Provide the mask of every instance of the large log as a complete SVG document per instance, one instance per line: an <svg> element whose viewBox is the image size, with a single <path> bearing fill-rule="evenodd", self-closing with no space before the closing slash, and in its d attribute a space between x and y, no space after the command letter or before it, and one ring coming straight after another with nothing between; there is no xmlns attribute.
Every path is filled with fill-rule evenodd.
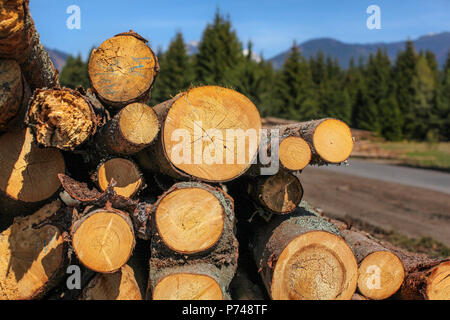
<svg viewBox="0 0 450 320"><path fill-rule="evenodd" d="M139 287L135 278L134 272L132 268L126 264L116 272L108 274L103 274L99 273L86 285L80 298L82 300L142 300L142 298Z"/></svg>
<svg viewBox="0 0 450 320"><path fill-rule="evenodd" d="M160 172L178 179L194 178L210 182L222 182L234 179L243 174L250 166L258 152L261 121L258 110L250 100L236 91L216 86L204 86L191 89L178 95L173 98L154 107L161 122L161 131L158 141L138 154L139 163L144 169L154 172Z"/></svg>
<svg viewBox="0 0 450 320"><path fill-rule="evenodd" d="M97 125L97 119L90 102L77 91L65 88L63 89L39 89L35 91L30 101L26 119L28 126L32 128L38 143L46 147L55 147L64 150L73 150L81 145L95 133Z"/></svg>
<svg viewBox="0 0 450 320"><path fill-rule="evenodd" d="M134 102L143 102L148 101L152 87L159 70L157 58L145 39L136 33L130 30L130 32L122 33L104 41L98 48L93 50L91 54L88 67L89 71L89 77L93 88L102 102L114 109L118 110L124 106Z"/></svg>
<svg viewBox="0 0 450 320"><path fill-rule="evenodd" d="M25 214L38 207L45 200L49 199L57 192L60 187L60 183L57 174L65 172L65 165L63 157L58 149L50 148L39 148L34 141L33 136L29 129L24 129L17 132L10 132L0 136L0 150L7 150L4 152L0 152L0 210L2 215L15 216Z"/></svg>
<svg viewBox="0 0 450 320"><path fill-rule="evenodd" d="M85 215L80 219L73 223L71 230L72 242L73 249L81 263L88 268L94 271L102 273L112 273L118 271L129 259L135 246L135 238L131 220L127 214L121 211L109 208L95 210Z"/></svg>
<svg viewBox="0 0 450 320"><path fill-rule="evenodd" d="M147 297L157 299L229 299L228 287L236 271L238 254L238 244L234 234L235 220L234 216L233 201L228 195L219 189L197 182L182 182L176 184L163 195L155 204L152 239L151 244L150 272ZM184 285L177 286L177 281Z"/></svg>
<svg viewBox="0 0 450 320"><path fill-rule="evenodd" d="M96 147L99 152L107 154L124 155L130 155L138 152L151 144L157 137L159 130L159 124L157 116L154 110L150 107L142 103L133 103L126 106L100 129L95 138Z"/></svg>
<svg viewBox="0 0 450 320"><path fill-rule="evenodd" d="M300 137L304 139L309 144L312 154L311 164L341 163L349 157L353 149L353 140L350 128L343 122L336 119L327 118L322 119L277 126L281 133L281 136Z"/></svg>
<svg viewBox="0 0 450 320"><path fill-rule="evenodd" d="M58 85L58 74L40 41L38 32L35 29L34 23L31 17L29 7L29 0L5 0L0 3L0 58L13 59L19 62L23 73L27 82L32 89L45 87L50 88Z"/></svg>
<svg viewBox="0 0 450 320"><path fill-rule="evenodd" d="M402 284L405 277L405 272L403 262L391 251L387 249L377 242L361 232L349 230L342 230L341 232L346 242L350 245L355 255L359 265L358 272L358 288L362 295L370 299L376 300L385 299L391 296L397 292Z"/></svg>
<svg viewBox="0 0 450 320"><path fill-rule="evenodd" d="M249 181L248 186L248 191L258 205L271 212L279 214L286 214L295 210L302 200L303 194L303 188L297 174L291 173L281 169L277 174L270 176L260 176Z"/></svg>
<svg viewBox="0 0 450 320"><path fill-rule="evenodd" d="M65 271L64 267L66 263L66 250L61 232L59 228L53 225L46 223L46 220L57 213L61 206L61 202L58 200L46 205L31 216L17 218L11 226L0 234L0 299L17 300L40 298L49 290L54 287L63 276Z"/></svg>
<svg viewBox="0 0 450 320"><path fill-rule="evenodd" d="M22 126L28 101L30 94L30 90L21 72L20 67L16 61L10 60L0 59L0 132L9 131L20 128Z"/></svg>
<svg viewBox="0 0 450 320"><path fill-rule="evenodd" d="M332 224L317 215L303 200L301 206L290 215L279 215L273 216L269 223L255 223L254 236L251 242L251 248L262 279L271 298L275 300L308 300L312 299L329 300L347 300L351 298L356 288L357 280L357 265L356 260L351 250L346 243L339 235L339 230Z"/></svg>

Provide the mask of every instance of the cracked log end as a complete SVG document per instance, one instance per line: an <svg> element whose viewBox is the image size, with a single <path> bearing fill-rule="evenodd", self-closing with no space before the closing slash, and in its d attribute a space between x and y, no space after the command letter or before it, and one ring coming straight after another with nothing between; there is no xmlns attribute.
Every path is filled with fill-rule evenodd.
<svg viewBox="0 0 450 320"><path fill-rule="evenodd" d="M153 109L145 104L141 103L134 103L125 107L121 112L119 123L120 130L124 138L132 144L146 146L150 144L157 136L159 129L159 124L157 116Z"/></svg>
<svg viewBox="0 0 450 320"><path fill-rule="evenodd" d="M156 285L153 292L153 300L222 300L223 298L222 290L216 280L209 276L201 274L181 273L175 273L162 278Z"/></svg>
<svg viewBox="0 0 450 320"><path fill-rule="evenodd" d="M427 296L429 300L450 300L450 261L448 261L441 263L432 269L427 282Z"/></svg>
<svg viewBox="0 0 450 320"><path fill-rule="evenodd" d="M88 268L94 271L102 273L109 273L114 272L121 268L129 259L133 250L135 242L133 229L131 221L126 214L116 211L109 211L105 209L101 209L92 212L76 222L72 227L72 244L75 252L81 263Z"/></svg>
<svg viewBox="0 0 450 320"><path fill-rule="evenodd" d="M334 119L326 119L319 124L315 129L313 136L313 145L318 155L327 162L332 163L340 163L346 160L350 155L353 149L353 140L350 128L342 121Z"/></svg>
<svg viewBox="0 0 450 320"><path fill-rule="evenodd" d="M89 283L84 290L82 295L81 300L143 300L140 291L133 269L129 265L124 265L116 272L109 274L97 274Z"/></svg>
<svg viewBox="0 0 450 320"><path fill-rule="evenodd" d="M190 188L177 189L165 195L158 205L155 212L155 220L159 235L168 247L177 252L190 254L204 251L212 247L221 237L224 227L224 210L218 198L212 193L206 190L195 187Z"/></svg>
<svg viewBox="0 0 450 320"><path fill-rule="evenodd" d="M132 102L147 100L150 90L159 70L157 59L154 53L148 45L141 38L128 34L121 34L113 37L103 42L98 49L93 50L89 62L89 75L92 86L97 93L100 99L110 106L119 108Z"/></svg>
<svg viewBox="0 0 450 320"><path fill-rule="evenodd" d="M360 264L358 271L358 289L367 298L375 300L385 299L393 295L400 287L404 279L405 275L404 267L402 262L396 255L389 251L376 251L365 257Z"/></svg>
<svg viewBox="0 0 450 320"><path fill-rule="evenodd" d="M290 136L282 140L279 146L279 159L282 166L288 170L296 171L304 169L308 165L311 160L312 153L310 148L306 141L302 138L297 136Z"/></svg>
<svg viewBox="0 0 450 320"><path fill-rule="evenodd" d="M188 175L207 181L214 182L229 181L243 174L249 167L258 150L261 125L260 115L254 104L243 95L233 90L215 86L204 86L191 89L184 93L178 95L173 102L167 115L162 132L163 148L168 160L180 171ZM233 129L237 132L234 138L231 131L226 129ZM248 137L244 134L250 129ZM242 140L242 145L238 142Z"/></svg>
<svg viewBox="0 0 450 320"><path fill-rule="evenodd" d="M65 172L65 166L64 159L59 150L51 148L39 148L33 139L33 135L28 128L18 132L4 134L0 136L0 150L8 150L8 152L0 152L0 193L6 194L7 198L27 203L38 202L50 198L60 188L60 182L57 174Z"/></svg>
<svg viewBox="0 0 450 320"><path fill-rule="evenodd" d="M8 124L18 113L22 105L23 85L21 71L20 67L16 61L12 60L4 60L0 59L0 132L5 131Z"/></svg>
<svg viewBox="0 0 450 320"><path fill-rule="evenodd" d="M75 91L68 89L48 89L44 90L39 90L34 96L30 105L27 116L28 116L27 122L34 132L38 143L47 147L55 147L64 150L72 150L86 141L94 131L96 126L94 122L95 116L91 107L83 97Z"/></svg>
<svg viewBox="0 0 450 320"><path fill-rule="evenodd" d="M356 288L357 265L353 253L342 238L326 231L311 231L296 237L284 248L276 263L271 284L271 297L275 300L350 300Z"/></svg>
<svg viewBox="0 0 450 320"><path fill-rule="evenodd" d="M137 166L130 160L122 158L113 158L100 164L97 170L97 181L99 188L103 191L107 190L112 178L117 183L113 188L118 195L125 197L133 197L143 186L143 178Z"/></svg>
<svg viewBox="0 0 450 320"><path fill-rule="evenodd" d="M58 228L50 224L38 225L57 212L61 205L60 201L57 200L43 207L31 216L17 218L11 226L0 234L0 300L31 299L42 296L45 292L51 288L64 265L65 259L65 253L62 234Z"/></svg>

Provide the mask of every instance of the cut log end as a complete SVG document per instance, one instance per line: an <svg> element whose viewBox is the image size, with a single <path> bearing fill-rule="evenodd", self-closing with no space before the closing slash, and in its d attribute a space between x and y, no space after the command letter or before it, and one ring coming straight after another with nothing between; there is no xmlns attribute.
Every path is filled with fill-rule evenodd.
<svg viewBox="0 0 450 320"><path fill-rule="evenodd" d="M116 271L124 265L130 257L134 247L134 235L131 221L121 214L114 212L103 210L98 210L89 214L74 224L72 232L72 242L75 253L83 265L94 271L104 273L110 273Z"/></svg>
<svg viewBox="0 0 450 320"><path fill-rule="evenodd" d="M450 261L446 261L433 268L427 282L427 296L429 300L450 300Z"/></svg>
<svg viewBox="0 0 450 320"><path fill-rule="evenodd" d="M339 163L345 161L350 155L353 149L353 140L350 128L344 122L334 119L326 119L318 125L314 132L313 140L314 148L321 158L330 163Z"/></svg>
<svg viewBox="0 0 450 320"><path fill-rule="evenodd" d="M114 187L114 191L118 194L125 197L132 197L140 190L143 185L143 178L137 166L130 160L122 158L114 158L101 163L97 170L97 182L99 187L102 191L106 190L112 179L117 183Z"/></svg>
<svg viewBox="0 0 450 320"><path fill-rule="evenodd" d="M147 44L139 38L132 35L124 35L126 34L113 37L103 42L97 49L92 52L89 62L89 76L93 87L99 96L101 100L114 107L121 107L132 102L147 98L148 93L154 81L159 69L156 56Z"/></svg>
<svg viewBox="0 0 450 320"><path fill-rule="evenodd" d="M180 273L176 273L167 276L160 280L156 285L153 292L153 300L222 300L223 298L222 290L216 280L206 275L198 274Z"/></svg>
<svg viewBox="0 0 450 320"><path fill-rule="evenodd" d="M396 255L389 251L377 251L366 256L360 264L358 271L359 275L358 280L358 289L367 298L375 300L385 299L393 295L400 288L405 276L405 272L403 264L399 258Z"/></svg>
<svg viewBox="0 0 450 320"><path fill-rule="evenodd" d="M8 152L0 152L0 191L7 195L9 198L27 203L38 202L50 198L59 189L60 185L57 174L65 172L65 164L64 159L59 150L51 148L39 148L34 141L33 136L28 128L18 132L3 134L0 138L0 150L8 150Z"/></svg>
<svg viewBox="0 0 450 320"><path fill-rule="evenodd" d="M123 265L118 272L107 274L98 274L92 279L83 292L81 299L84 300L142 300L142 298L139 287L135 278L133 269L127 265Z"/></svg>
<svg viewBox="0 0 450 320"><path fill-rule="evenodd" d="M308 165L311 160L311 150L308 144L303 138L295 136L291 136L286 138L282 140L279 146L279 156L280 162L285 169L295 171L302 170Z"/></svg>
<svg viewBox="0 0 450 320"><path fill-rule="evenodd" d="M317 300L350 300L356 288L357 274L357 265L353 253L342 238L333 234L322 231L312 231L301 235L293 239L283 250L276 264L273 274L271 292L272 299L279 300L308 300L312 299Z"/></svg>
<svg viewBox="0 0 450 320"><path fill-rule="evenodd" d="M49 89L47 90L39 90L34 96L29 108L27 116L27 122L34 132L38 143L47 147L55 147L64 150L72 150L86 141L94 131L95 127L93 110L83 97L75 91L67 89Z"/></svg>
<svg viewBox="0 0 450 320"><path fill-rule="evenodd" d="M162 135L163 141L163 148L168 159L180 172L209 182L222 182L231 180L239 176L247 170L258 151L259 143L259 131L261 127L261 121L259 113L255 106L248 98L233 90L215 86L205 86L195 88L177 96L171 106L164 124Z"/></svg>
<svg viewBox="0 0 450 320"><path fill-rule="evenodd" d="M20 67L16 61L12 60L6 60L0 59L0 132L6 130L8 124L18 113L22 105L23 85L21 71Z"/></svg>
<svg viewBox="0 0 450 320"><path fill-rule="evenodd" d="M260 199L269 210L276 213L283 214L291 212L296 208L301 201L303 194L303 188L298 178L290 173L283 171L279 171L278 173L266 179L261 187L261 194L259 195Z"/></svg>
<svg viewBox="0 0 450 320"><path fill-rule="evenodd" d="M145 146L151 143L157 135L159 130L159 124L157 116L153 109L145 104L141 103L132 103L124 108L121 112L119 123L120 130L124 138L132 144Z"/></svg>
<svg viewBox="0 0 450 320"><path fill-rule="evenodd" d="M200 188L185 188L172 191L162 199L157 208L155 214L155 221L160 236L166 245L173 250L182 253L192 253L201 252L210 248L220 239L224 228L224 213L220 201L210 192Z"/></svg>
<svg viewBox="0 0 450 320"><path fill-rule="evenodd" d="M63 238L59 229L52 225L36 226L57 212L61 205L60 201L55 201L43 207L34 214L30 216L18 218L11 226L0 234L0 285L0 300L30 299L42 296L46 290L50 289L51 281L57 277L64 264L65 249L64 249Z"/></svg>

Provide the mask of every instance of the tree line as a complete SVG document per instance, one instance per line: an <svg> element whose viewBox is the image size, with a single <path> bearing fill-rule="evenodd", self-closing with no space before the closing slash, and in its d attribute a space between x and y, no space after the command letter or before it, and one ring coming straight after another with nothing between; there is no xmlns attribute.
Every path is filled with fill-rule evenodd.
<svg viewBox="0 0 450 320"><path fill-rule="evenodd" d="M325 117L338 118L355 128L373 131L388 140L396 141L404 139L411 140L448 141L450 133L450 52L442 71L438 67L435 55L430 51L417 53L411 41L407 42L404 50L399 53L394 61L390 60L386 52L380 49L366 60L360 58L357 62L352 58L347 70L342 69L336 60L319 52L316 56L304 57L294 42L281 70L274 70L271 63L261 58L255 60L251 41L247 45L245 51L229 19L217 12L213 21L206 26L196 54L189 55L181 32L177 33L164 53L160 48L157 53L161 71L154 86L149 104L154 105L170 98L179 92L198 85L215 84L232 88L239 91L251 99L259 109L262 116L272 116L301 121ZM88 87L87 63L79 57L69 57L60 75L61 84L73 88L79 85Z"/></svg>

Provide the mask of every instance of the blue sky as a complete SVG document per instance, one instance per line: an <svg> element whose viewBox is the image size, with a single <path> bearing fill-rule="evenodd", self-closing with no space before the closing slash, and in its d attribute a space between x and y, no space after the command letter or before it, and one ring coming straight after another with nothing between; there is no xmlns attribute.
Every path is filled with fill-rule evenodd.
<svg viewBox="0 0 450 320"><path fill-rule="evenodd" d="M243 44L252 39L255 51L269 58L290 47L294 39L299 43L313 38L330 37L346 42L357 43L386 42L413 39L431 32L450 31L450 0L283 0L182 0L127 0L31 0L30 9L44 46L74 54L81 53L85 58L92 46L97 46L104 40L118 33L132 29L147 38L154 49L159 47L166 48L176 31L181 31L187 42L199 40L205 27L212 20L217 7L223 14L229 14L234 28ZM381 8L381 30L369 30L366 26L366 21L369 16L366 12L367 6L374 4ZM81 29L68 29L65 22L70 15L65 11L69 5L79 5L81 12Z"/></svg>

